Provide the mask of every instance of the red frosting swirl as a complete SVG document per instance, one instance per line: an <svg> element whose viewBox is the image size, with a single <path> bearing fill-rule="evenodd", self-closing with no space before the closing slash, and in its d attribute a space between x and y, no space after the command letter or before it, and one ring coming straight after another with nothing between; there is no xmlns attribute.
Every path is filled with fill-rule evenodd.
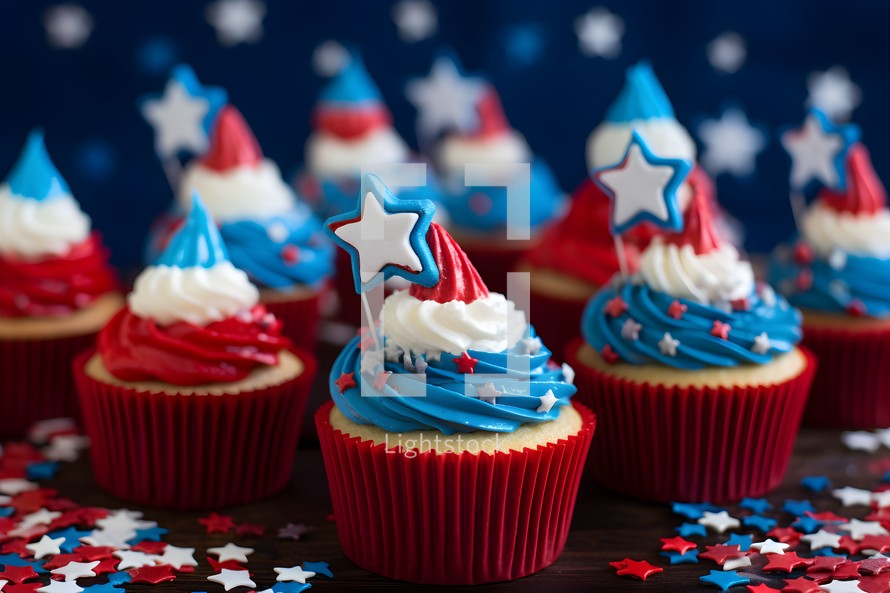
<svg viewBox="0 0 890 593"><path fill-rule="evenodd" d="M840 192L827 188L823 189L817 198L837 212L848 212L858 215L874 215L886 208L887 204L886 190L874 169L867 149L863 144L857 143L852 146L846 160L847 186L846 191Z"/></svg>
<svg viewBox="0 0 890 593"><path fill-rule="evenodd" d="M430 288L415 284L411 285L409 294L420 300L431 300L441 303L445 303L457 300L468 304L489 296L489 292L477 270L469 260L466 254L442 226L436 223L431 223L426 238L440 275L438 283Z"/></svg>
<svg viewBox="0 0 890 593"><path fill-rule="evenodd" d="M117 378L126 381L158 380L175 385L190 386L221 382L233 382L243 379L261 365L277 365L279 352L291 343L280 334L282 323L258 304L242 318L235 317L203 326L180 322L160 327L154 320L137 317L127 307L120 311L98 335L98 349L107 370Z"/></svg>
<svg viewBox="0 0 890 593"><path fill-rule="evenodd" d="M101 296L118 288L114 273L108 262L108 256L97 233L92 233L86 240L72 248L67 255L60 257L55 256L36 261L24 260L8 256L0 256L0 317L61 317L87 306Z"/></svg>

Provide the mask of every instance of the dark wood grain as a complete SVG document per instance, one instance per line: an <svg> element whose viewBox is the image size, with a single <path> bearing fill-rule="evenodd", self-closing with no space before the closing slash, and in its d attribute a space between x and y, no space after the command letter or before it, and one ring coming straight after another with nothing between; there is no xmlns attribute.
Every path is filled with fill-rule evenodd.
<svg viewBox="0 0 890 593"><path fill-rule="evenodd" d="M298 455L291 481L285 491L270 499L250 505L222 510L240 522L264 523L270 527L264 537L241 537L223 534L207 535L197 519L207 513L144 509L147 518L155 521L172 532L164 539L172 544L197 548L196 557L201 563L194 573L180 575L176 581L153 587L146 585L127 585L128 592L145 593L166 590L177 592L222 591L221 585L205 581L211 570L205 559L205 549L232 541L257 549L248 564L260 591L274 583L274 566L291 566L307 560L329 561L336 580L313 579L313 591L419 591L431 588L391 581L357 568L339 550L334 522L327 520L331 510L321 456L311 437L311 414L327 397L319 380L307 420L307 436ZM667 505L641 502L605 492L587 476L581 485L573 526L565 551L556 563L539 574L513 582L472 588L492 592L536 592L645 591L652 593L671 591L703 590L697 578L717 566L704 560L700 565L668 566L666 560L658 555L661 537L671 537L682 519L671 512ZM800 478L807 475L827 475L837 484L875 489L884 471L890 468L890 455L871 455L846 451L840 444L839 432L807 429L801 433L784 485L769 496L778 509L785 498L810 498L819 510L831 509L844 515L828 494L811 495L798 486ZM119 508L140 508L105 494L95 485L86 459L73 464L64 464L56 479L47 484L78 503ZM643 583L615 576L608 563L626 557L648 560L666 569ZM277 529L290 522L305 523L315 529L304 541L287 541L276 538ZM723 540L717 536L693 539L701 543L715 543ZM319 353L326 358L336 353L334 347L322 347ZM771 513L785 524L791 519L775 510ZM861 507L849 515L861 517L868 511ZM321 369L329 368L329 360L322 362ZM777 578L765 582L781 584Z"/></svg>

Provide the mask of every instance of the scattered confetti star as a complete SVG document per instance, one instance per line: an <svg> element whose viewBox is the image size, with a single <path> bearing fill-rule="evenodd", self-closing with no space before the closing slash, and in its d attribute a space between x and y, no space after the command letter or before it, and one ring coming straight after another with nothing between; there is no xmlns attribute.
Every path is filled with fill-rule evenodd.
<svg viewBox="0 0 890 593"><path fill-rule="evenodd" d="M661 552L661 555L667 557L671 565L682 564L698 564L698 550L690 550L682 554L672 551Z"/></svg>
<svg viewBox="0 0 890 593"><path fill-rule="evenodd" d="M392 13L393 20L403 41L410 43L418 42L428 38L435 34L438 24L438 17L435 7L427 0L401 0L393 6Z"/></svg>
<svg viewBox="0 0 890 593"><path fill-rule="evenodd" d="M674 357L677 355L677 351L680 344L679 340L673 338L669 332L665 332L662 338L658 343L659 350L662 355Z"/></svg>
<svg viewBox="0 0 890 593"><path fill-rule="evenodd" d="M340 43L334 40L327 40L314 49L312 56L312 62L314 71L321 76L330 77L334 76L342 70L351 58L347 49Z"/></svg>
<svg viewBox="0 0 890 593"><path fill-rule="evenodd" d="M699 558L710 560L721 566L725 564L727 560L734 559L745 556L745 553L741 552L739 546L735 545L730 545L719 544L711 546L706 546L706 551L699 554Z"/></svg>
<svg viewBox="0 0 890 593"><path fill-rule="evenodd" d="M668 309L668 315L674 319L678 320L682 318L687 311L688 307L682 303L678 300L674 300L671 304Z"/></svg>
<svg viewBox="0 0 890 593"><path fill-rule="evenodd" d="M198 564L194 557L195 548L179 547L167 545L158 560L159 564L167 564L178 570L185 566L197 566Z"/></svg>
<svg viewBox="0 0 890 593"><path fill-rule="evenodd" d="M722 567L724 571L736 570L736 569L749 567L752 565L751 560L749 556L742 556L740 557L726 560Z"/></svg>
<svg viewBox="0 0 890 593"><path fill-rule="evenodd" d="M549 413L554 405L558 400L553 393L552 389L548 389L547 393L539 398L541 403L537 410L538 413Z"/></svg>
<svg viewBox="0 0 890 593"><path fill-rule="evenodd" d="M673 502L671 508L672 512L679 514L689 519L700 519L705 511L714 512L718 512L724 509L705 503L691 503Z"/></svg>
<svg viewBox="0 0 890 593"><path fill-rule="evenodd" d="M45 586L37 588L36 591L40 593L80 593L84 590L74 582L70 581L51 580L49 584Z"/></svg>
<svg viewBox="0 0 890 593"><path fill-rule="evenodd" d="M16 566L6 563L4 565L4 570L0 574L0 579L16 584L20 584L30 580L36 579L39 576L32 566L28 565L22 566Z"/></svg>
<svg viewBox="0 0 890 593"><path fill-rule="evenodd" d="M36 559L40 559L46 556L59 554L61 552L60 545L65 542L65 538L61 537L53 539L47 535L43 535L39 541L25 546L33 555Z"/></svg>
<svg viewBox="0 0 890 593"><path fill-rule="evenodd" d="M250 578L250 573L246 570L236 570L222 569L219 573L207 577L207 580L223 585L225 590L228 591L234 588L243 586L252 588L256 587L256 583Z"/></svg>
<svg viewBox="0 0 890 593"><path fill-rule="evenodd" d="M734 32L724 32L708 44L707 49L707 54L709 62L715 69L728 73L734 73L739 70L744 63L747 56L747 51L744 39L738 34Z"/></svg>
<svg viewBox="0 0 890 593"><path fill-rule="evenodd" d="M712 529L718 533L723 533L730 529L737 528L740 526L739 520L729 515L727 511L721 511L716 513L705 511L700 519L698 519L698 523Z"/></svg>
<svg viewBox="0 0 890 593"><path fill-rule="evenodd" d="M873 453L879 449L881 444L879 439L872 432L862 431L850 431L842 433L841 438L844 445L849 449Z"/></svg>
<svg viewBox="0 0 890 593"><path fill-rule="evenodd" d="M247 556L254 552L254 548L242 547L237 545L229 541L225 546L221 547L208 548L207 553L217 556L220 562L225 562L229 560L233 560L239 562L248 562Z"/></svg>
<svg viewBox="0 0 890 593"><path fill-rule="evenodd" d="M808 77L807 86L809 93L806 106L818 108L823 111L831 118L837 120L848 120L852 113L861 102L861 88L851 81L847 70L840 66L835 66L824 72L814 72Z"/></svg>
<svg viewBox="0 0 890 593"><path fill-rule="evenodd" d="M840 526L841 530L848 532L853 540L860 541L867 535L888 535L888 531L882 526L880 522L873 522L863 521L853 518L847 523Z"/></svg>
<svg viewBox="0 0 890 593"><path fill-rule="evenodd" d="M60 49L74 49L83 46L89 38L92 32L94 24L91 16L81 5L70 3L48 7L44 12L42 20L47 36L47 40L50 46Z"/></svg>
<svg viewBox="0 0 890 593"><path fill-rule="evenodd" d="M334 576L330 569L328 562L320 561L308 561L303 563L304 570L310 571L322 576L333 579Z"/></svg>
<svg viewBox="0 0 890 593"><path fill-rule="evenodd" d="M280 582L286 582L291 581L305 584L306 580L315 576L314 572L305 570L299 566L289 567L291 568L276 567L272 570L278 575L276 580Z"/></svg>
<svg viewBox="0 0 890 593"><path fill-rule="evenodd" d="M406 96L419 112L417 124L420 135L427 140L432 140L444 131L454 130L467 131L477 128L479 117L477 107L486 90L486 82L480 78L463 76L458 66L453 59L444 55L435 60L427 77L410 81L406 87Z"/></svg>
<svg viewBox="0 0 890 593"><path fill-rule="evenodd" d="M113 553L113 555L121 560L117 567L121 570L132 568L139 568L145 566L149 566L155 564L155 557L141 552L136 552L125 550L118 550Z"/></svg>
<svg viewBox="0 0 890 593"><path fill-rule="evenodd" d="M697 535L703 537L707 535L706 527L702 525L690 523L684 523L675 529L681 537L689 537Z"/></svg>
<svg viewBox="0 0 890 593"><path fill-rule="evenodd" d="M84 563L82 562L71 562L64 566L51 570L51 573L55 575L62 575L66 581L74 581L80 578L84 578L98 576L94 569L101 563L98 561Z"/></svg>
<svg viewBox="0 0 890 593"><path fill-rule="evenodd" d="M132 583L142 583L157 584L163 582L174 580L176 577L171 566L167 565L161 565L157 566L150 566L138 568L131 571Z"/></svg>
<svg viewBox="0 0 890 593"><path fill-rule="evenodd" d="M799 517L792 525L793 528L802 533L812 533L818 530L826 524L824 522L809 516L802 517Z"/></svg>
<svg viewBox="0 0 890 593"><path fill-rule="evenodd" d="M352 388L358 386L354 378L354 372L347 373L343 372L339 378L333 383L338 387L340 394L344 393L346 389Z"/></svg>
<svg viewBox="0 0 890 593"><path fill-rule="evenodd" d="M734 571L725 571L711 570L709 574L700 577L700 581L705 584L711 584L724 591L732 587L748 584L750 580Z"/></svg>
<svg viewBox="0 0 890 593"><path fill-rule="evenodd" d="M749 498L745 497L739 504L740 507L759 514L768 511L772 508L772 504L765 498Z"/></svg>
<svg viewBox="0 0 890 593"><path fill-rule="evenodd" d="M677 536L672 538L660 538L662 544L661 551L675 551L684 554L689 550L697 548L697 544L689 541Z"/></svg>
<svg viewBox="0 0 890 593"><path fill-rule="evenodd" d="M260 0L217 0L207 7L205 15L208 23L215 28L218 42L225 46L233 46L243 43L256 43L263 37L263 20L266 14L266 4Z"/></svg>
<svg viewBox="0 0 890 593"><path fill-rule="evenodd" d="M731 533L729 539L725 543L725 545L732 546L737 545L741 551L746 552L750 549L750 547L753 542L753 536L749 534L744 535L735 533Z"/></svg>
<svg viewBox="0 0 890 593"><path fill-rule="evenodd" d="M705 146L701 156L701 162L710 173L715 176L725 172L738 177L747 177L756 170L756 157L767 146L767 136L762 130L750 124L743 110L736 108L729 108L722 113L719 119L710 119L701 123L698 128L699 137Z"/></svg>
<svg viewBox="0 0 890 593"><path fill-rule="evenodd" d="M858 584L858 580L848 580L844 581L838 580L834 580L827 584L822 584L820 588L828 593L862 593L863 589L860 588Z"/></svg>
<svg viewBox="0 0 890 593"><path fill-rule="evenodd" d="M262 536L266 530L266 526L262 524L246 523L239 523L235 529L235 533L238 535L255 536Z"/></svg>
<svg viewBox="0 0 890 593"><path fill-rule="evenodd" d="M794 552L790 552L783 554L773 554L769 555L767 564L761 569L766 572L782 572L789 573L799 567L812 565L814 561L808 558L801 558Z"/></svg>
<svg viewBox="0 0 890 593"><path fill-rule="evenodd" d="M790 548L789 544L780 542L771 539L767 539L761 542L752 543L751 548L764 555L771 554L784 554L786 549Z"/></svg>
<svg viewBox="0 0 890 593"><path fill-rule="evenodd" d="M782 593L818 593L822 590L817 583L805 577L799 577L794 579L785 579L786 586L782 589Z"/></svg>
<svg viewBox="0 0 890 593"><path fill-rule="evenodd" d="M496 404L497 397L501 396L502 392L496 389L493 383L486 383L476 388L478 398L488 403Z"/></svg>
<svg viewBox="0 0 890 593"><path fill-rule="evenodd" d="M815 512L815 509L809 500L796 500L786 499L783 504L782 511L795 516L801 516L811 512Z"/></svg>
<svg viewBox="0 0 890 593"><path fill-rule="evenodd" d="M573 385L575 377L575 372L573 368L569 365L567 363L563 363L561 367L562 372L566 383Z"/></svg>
<svg viewBox="0 0 890 593"><path fill-rule="evenodd" d="M625 28L623 20L603 7L597 7L575 19L575 29L578 39L580 51L585 55L593 57L601 57L609 59L617 57L621 52L622 47L621 42Z"/></svg>
<svg viewBox="0 0 890 593"><path fill-rule="evenodd" d="M611 317L618 317L628 311L628 305L621 296L617 295L605 303L604 312Z"/></svg>
<svg viewBox="0 0 890 593"><path fill-rule="evenodd" d="M663 568L653 565L646 561L636 561L626 557L623 561L611 562L610 565L616 568L616 575L621 576L629 576L644 581L650 576L663 571Z"/></svg>
<svg viewBox="0 0 890 593"><path fill-rule="evenodd" d="M731 330L731 326L727 323L722 322L718 320L714 320L710 333L711 335L720 339L727 340L729 333Z"/></svg>
<svg viewBox="0 0 890 593"><path fill-rule="evenodd" d="M813 550L825 547L835 548L840 544L841 536L821 529L815 533L802 536L800 540L807 543L810 547Z"/></svg>
<svg viewBox="0 0 890 593"><path fill-rule="evenodd" d="M860 505L869 506L873 497L871 491L850 487L843 487L832 491L832 495L839 500L840 500L844 507Z"/></svg>
<svg viewBox="0 0 890 593"><path fill-rule="evenodd" d="M310 528L303 524L295 524L289 523L278 531L278 537L281 539L287 539L300 540L305 536L311 532Z"/></svg>

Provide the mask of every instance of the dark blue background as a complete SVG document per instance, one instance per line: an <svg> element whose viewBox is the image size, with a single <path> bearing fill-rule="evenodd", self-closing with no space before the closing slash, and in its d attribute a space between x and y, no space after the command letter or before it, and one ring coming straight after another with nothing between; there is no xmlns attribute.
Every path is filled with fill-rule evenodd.
<svg viewBox="0 0 890 593"><path fill-rule="evenodd" d="M864 95L853 117L862 127L879 173L890 173L887 105L890 100L886 64L890 51L890 5L882 2L751 1L743 2L640 0L602 3L624 20L623 52L613 61L580 54L573 21L598 3L583 1L499 0L438 0L439 30L432 38L411 45L402 41L391 18L392 1L267 1L264 38L257 44L222 47L204 18L205 0L81 1L95 21L94 33L83 47L67 50L49 48L40 18L44 8L54 3L29 0L0 1L0 127L0 170L8 170L31 126L45 126L49 150L81 203L104 234L118 266L137 265L147 224L172 198L153 150L152 130L135 109L139 95L162 90L171 59L191 63L203 82L224 86L254 128L267 154L290 173L299 167L314 99L324 81L312 71L312 50L329 38L358 46L393 111L397 128L414 145L414 111L401 94L405 80L426 73L436 51L447 44L456 48L468 69L486 72L500 90L509 119L552 166L565 190L571 190L584 178L584 141L621 85L625 66L649 57L676 107L678 118L692 130L701 117L716 116L730 100L743 106L751 121L767 125L771 144L758 158L758 174L746 181L723 175L717 180L722 203L748 226L748 248L765 251L792 230L787 197L788 159L776 142L777 129L803 120L807 74L839 64L846 67ZM748 58L734 75L717 71L707 62L706 44L726 30L738 32L747 42ZM534 32L543 43L539 56L525 64L507 49L515 27Z"/></svg>

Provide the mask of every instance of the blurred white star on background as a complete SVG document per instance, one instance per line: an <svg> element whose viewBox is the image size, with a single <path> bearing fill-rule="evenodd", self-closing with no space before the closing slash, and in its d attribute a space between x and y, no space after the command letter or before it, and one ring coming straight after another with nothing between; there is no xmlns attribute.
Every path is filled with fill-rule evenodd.
<svg viewBox="0 0 890 593"><path fill-rule="evenodd" d="M767 145L766 133L751 124L743 110L734 107L724 110L718 119L705 120L698 126L698 135L704 145L701 161L704 167L714 176L726 172L738 177L746 177L756 170L756 157Z"/></svg>
<svg viewBox="0 0 890 593"><path fill-rule="evenodd" d="M345 66L350 58L348 50L341 44L334 40L327 40L319 45L313 52L312 59L313 68L317 74L327 77L333 76L339 73Z"/></svg>
<svg viewBox="0 0 890 593"><path fill-rule="evenodd" d="M485 83L479 78L462 76L454 62L445 56L435 61L427 77L410 81L406 88L406 97L418 110L418 130L423 138L430 140L442 131L451 129L464 130L472 129L478 122L477 106L485 90Z"/></svg>
<svg viewBox="0 0 890 593"><path fill-rule="evenodd" d="M427 0L401 0L393 6L392 17L398 29L400 37L408 43L412 43L424 40L435 34L438 26L438 17L435 7Z"/></svg>
<svg viewBox="0 0 890 593"><path fill-rule="evenodd" d="M729 73L733 73L739 70L746 60L747 54L746 44L743 38L738 34L734 32L724 32L709 43L707 47L707 52L708 60L715 69Z"/></svg>
<svg viewBox="0 0 890 593"><path fill-rule="evenodd" d="M217 0L207 7L206 14L207 21L216 31L217 38L220 44L227 46L233 46L243 43L257 43L262 37L264 32L263 27L263 20L266 14L266 5L260 0Z"/></svg>
<svg viewBox="0 0 890 593"><path fill-rule="evenodd" d="M834 66L823 72L814 72L807 78L807 86L809 93L806 106L819 108L833 120L838 121L849 120L853 112L861 102L862 96L861 90L858 85L851 81L848 71L842 66Z"/></svg>
<svg viewBox="0 0 890 593"><path fill-rule="evenodd" d="M623 19L603 7L598 7L576 18L575 23L575 30L578 37L580 51L587 56L608 58L609 59L617 57L620 53L622 48L621 42L625 29Z"/></svg>
<svg viewBox="0 0 890 593"><path fill-rule="evenodd" d="M43 24L47 34L47 40L51 47L63 49L72 49L80 47L86 43L92 32L94 24L92 17L82 6L75 4L62 4L47 8L43 14Z"/></svg>

